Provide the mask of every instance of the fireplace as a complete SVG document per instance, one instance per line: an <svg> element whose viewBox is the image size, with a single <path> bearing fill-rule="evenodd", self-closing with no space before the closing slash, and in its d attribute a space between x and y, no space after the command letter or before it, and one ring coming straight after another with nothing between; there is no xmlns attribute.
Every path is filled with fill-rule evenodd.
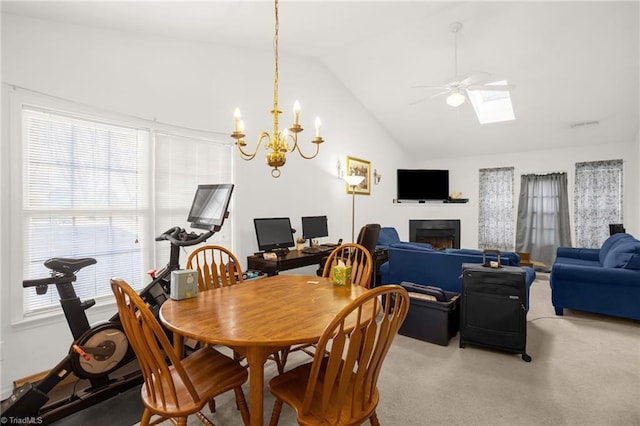
<svg viewBox="0 0 640 426"><path fill-rule="evenodd" d="M411 242L415 242L430 243L434 249L441 250L448 248L460 248L460 220L409 220L409 236Z"/></svg>

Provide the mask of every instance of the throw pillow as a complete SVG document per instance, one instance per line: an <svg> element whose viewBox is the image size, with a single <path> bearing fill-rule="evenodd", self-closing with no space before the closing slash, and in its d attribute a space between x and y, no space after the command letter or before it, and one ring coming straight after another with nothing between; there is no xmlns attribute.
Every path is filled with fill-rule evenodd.
<svg viewBox="0 0 640 426"><path fill-rule="evenodd" d="M624 264L621 268L636 270L640 270L640 254L639 254L623 253L625 254L621 254L620 258L623 262Z"/></svg>
<svg viewBox="0 0 640 426"><path fill-rule="evenodd" d="M605 260L610 251L619 244L623 242L630 241L638 241L629 234L625 233L618 233L608 237L602 245L600 249L599 256L599 260L602 265L605 266Z"/></svg>
<svg viewBox="0 0 640 426"><path fill-rule="evenodd" d="M603 264L604 267L613 268L625 268L631 259L631 255L640 254L640 241L635 240L630 242L625 241L615 245L614 247L610 249L605 258ZM635 259L633 264L635 264Z"/></svg>

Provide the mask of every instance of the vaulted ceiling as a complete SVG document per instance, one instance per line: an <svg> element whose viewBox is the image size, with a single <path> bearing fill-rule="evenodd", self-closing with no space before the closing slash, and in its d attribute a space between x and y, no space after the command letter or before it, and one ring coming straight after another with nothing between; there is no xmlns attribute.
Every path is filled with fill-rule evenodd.
<svg viewBox="0 0 640 426"><path fill-rule="evenodd" d="M280 5L280 54L298 54L317 58L330 70L392 136L418 158L431 159L502 152L515 152L634 141L638 137L639 119L640 10L638 1L497 2L409 1L282 1ZM2 1L2 12L90 26L250 48L270 50L273 31L273 3L269 1L110 2ZM454 37L449 27L455 20L464 24L458 35L458 74L465 76L483 71L517 86L511 95L516 121L480 125L469 102L456 109L446 105L444 96L430 97L438 91L410 87L417 85L441 85L454 77Z"/></svg>

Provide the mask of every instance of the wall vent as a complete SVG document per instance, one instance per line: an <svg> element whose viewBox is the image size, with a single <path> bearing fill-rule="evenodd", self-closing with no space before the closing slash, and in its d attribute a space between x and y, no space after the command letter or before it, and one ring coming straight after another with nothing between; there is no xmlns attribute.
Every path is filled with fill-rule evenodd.
<svg viewBox="0 0 640 426"><path fill-rule="evenodd" d="M573 130L573 128L588 126L594 126L599 125L599 121L597 120L593 120L591 121L579 122L571 123L570 126Z"/></svg>

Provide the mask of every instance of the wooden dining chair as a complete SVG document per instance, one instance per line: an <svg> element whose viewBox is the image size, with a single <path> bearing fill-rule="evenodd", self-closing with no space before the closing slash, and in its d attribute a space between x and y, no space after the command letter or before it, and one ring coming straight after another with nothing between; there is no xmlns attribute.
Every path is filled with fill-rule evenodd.
<svg viewBox="0 0 640 426"><path fill-rule="evenodd" d="M235 393L237 406L240 411L243 422L249 425L249 413L245 397L241 387L247 381L248 373L238 362L226 356L209 346L204 347L192 353L184 359L179 358L160 324L142 299L125 281L113 277L111 284L117 303L120 320L129 341L136 355L144 380L144 384L141 389L141 396L145 408L140 422L141 426L156 424L171 417L177 425L186 425L188 416L195 413L203 423L213 424L199 411L216 396L232 389ZM153 415L161 417L151 422Z"/></svg>
<svg viewBox="0 0 640 426"><path fill-rule="evenodd" d="M352 266L351 279L352 285L358 285L366 288L370 287L371 276L373 264L372 257L368 250L362 245L355 243L346 243L339 246L333 250L325 262L322 277L330 277L331 268L336 265L341 261L347 266ZM279 370L284 370L289 354L296 351L302 351L313 357L315 345L310 343L290 347L282 350L277 354L283 367Z"/></svg>
<svg viewBox="0 0 640 426"><path fill-rule="evenodd" d="M198 248L191 253L187 259L186 268L189 269L197 270L199 278L198 283L198 290L203 291L208 289L217 288L228 286L243 282L243 273L239 261L231 251L224 247L216 245L207 245Z"/></svg>
<svg viewBox="0 0 640 426"><path fill-rule="evenodd" d="M380 425L375 412L379 399L377 382L384 359L409 309L409 297L407 291L399 285L384 285L364 293L340 311L327 327L317 344L317 349L313 360L271 379L268 386L270 391L276 398L270 424L274 426L278 423L283 403L290 405L296 411L298 423L302 425L358 425L368 419L372 425Z"/></svg>
<svg viewBox="0 0 640 426"><path fill-rule="evenodd" d="M230 286L244 282L242 270L239 262L237 258L231 251L224 247L216 245L207 245L198 248L191 253L187 260L186 268L196 270L199 278L198 283L198 291L204 291L210 289ZM269 357L275 361L279 371L283 371L284 365L281 360L280 354L276 352ZM244 357L234 351L234 359L238 361L243 361Z"/></svg>
<svg viewBox="0 0 640 426"><path fill-rule="evenodd" d="M372 257L369 251L362 245L355 243L345 243L333 250L325 263L322 275L324 277L330 277L331 268L336 265L341 261L347 266L352 266L351 278L352 285L359 285L370 289L370 284L373 265Z"/></svg>

